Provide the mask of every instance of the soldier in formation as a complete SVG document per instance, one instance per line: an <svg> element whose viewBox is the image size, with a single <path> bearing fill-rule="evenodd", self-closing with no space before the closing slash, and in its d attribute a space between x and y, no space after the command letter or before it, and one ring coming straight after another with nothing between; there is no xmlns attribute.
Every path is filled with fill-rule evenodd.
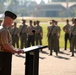
<svg viewBox="0 0 76 75"><path fill-rule="evenodd" d="M39 21L37 21L37 26L35 27L36 29L35 39L36 41L36 45L42 45L43 32L43 30L39 23L41 22Z"/></svg>
<svg viewBox="0 0 76 75"><path fill-rule="evenodd" d="M59 42L61 30L60 26L58 26L58 22L56 20L55 22L56 27L57 25L58 31L58 35L57 33L58 37L58 51L60 51L60 47Z"/></svg>
<svg viewBox="0 0 76 75"><path fill-rule="evenodd" d="M76 45L76 19L74 19L74 24L71 28L71 48L72 56L74 56L74 52Z"/></svg>
<svg viewBox="0 0 76 75"><path fill-rule="evenodd" d="M34 45L36 45L36 41L35 37L36 35L36 31L37 21L33 21L33 25L35 30L34 39Z"/></svg>
<svg viewBox="0 0 76 75"><path fill-rule="evenodd" d="M28 35L27 47L30 47L31 45L34 46L35 44L34 39L35 41L35 31L36 33L35 28L33 25L33 23L31 19L29 22L29 26L27 28L27 37Z"/></svg>
<svg viewBox="0 0 76 75"><path fill-rule="evenodd" d="M19 47L19 27L18 29L17 24L18 23L14 22L13 29L12 27L10 34L11 32L12 38L12 44L15 48L17 46L18 49Z"/></svg>
<svg viewBox="0 0 76 75"><path fill-rule="evenodd" d="M22 24L19 28L19 33L21 46L20 48L22 49L27 47L27 31L26 33L27 29L26 20L22 19Z"/></svg>
<svg viewBox="0 0 76 75"><path fill-rule="evenodd" d="M57 26L55 24L55 20L52 20L51 24L52 23L50 27L49 26L48 34L48 38L50 42L49 48L50 46L49 50L50 48L50 55L52 55L52 51L54 50L56 54L57 57L58 55L58 47L59 41L58 43L59 40L58 35L59 31Z"/></svg>
<svg viewBox="0 0 76 75"><path fill-rule="evenodd" d="M50 27L52 23L51 21L50 24L47 28L47 32L48 44L48 49L50 50L51 49L50 46L50 34L49 30L50 32Z"/></svg>
<svg viewBox="0 0 76 75"><path fill-rule="evenodd" d="M67 43L68 39L70 44L71 41L70 36L71 25L69 24L69 20L67 18L66 23L66 24L63 28L64 33L65 32L64 39L65 45L64 43L65 47L64 45L64 50L67 50Z"/></svg>

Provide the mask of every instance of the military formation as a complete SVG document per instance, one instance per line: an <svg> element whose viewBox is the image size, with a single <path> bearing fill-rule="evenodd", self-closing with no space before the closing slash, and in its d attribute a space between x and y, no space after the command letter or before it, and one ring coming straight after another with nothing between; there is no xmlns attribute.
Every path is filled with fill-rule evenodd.
<svg viewBox="0 0 76 75"><path fill-rule="evenodd" d="M10 27L8 28L10 33L12 37L12 44L13 46L21 49L26 48L32 46L38 45L42 45L43 33L43 29L40 25L40 21L36 20L38 21L34 21L30 20L29 21L27 25L27 21L24 19L21 20L21 25L20 25L16 23L18 22L14 22L12 26L8 26ZM47 28L47 34L48 42L47 40L48 44L48 48L50 51L50 53L48 54L53 55L53 50L56 54L57 57L58 55L58 54L60 51L60 47L59 42L61 33L61 29L59 25L58 27L58 21L54 20L52 20L49 22L49 26ZM75 34L76 30L75 25L76 27L75 23L76 25L76 19L73 18L72 20L72 24L71 25L68 19L67 19L65 23L67 23L63 26L64 36L64 50L67 50L67 42L69 39L70 49L69 47L70 51L71 53L72 51L72 56L74 56L74 47L76 50L76 48L75 44L76 45L75 38L76 32ZM1 27L2 20L0 20L0 25ZM18 28L17 24L18 25L20 26Z"/></svg>
<svg viewBox="0 0 76 75"><path fill-rule="evenodd" d="M9 28L9 30L12 36L12 45L15 47L23 49L24 48L37 45L42 45L43 33L43 29L40 25L40 21L36 20L38 21L35 21L29 20L28 25L27 24L26 22L28 22L24 19L22 19L22 25L19 25L19 27L15 26L18 24L15 22L14 22L13 26ZM50 53L48 54L53 55L53 50L56 54L57 57L58 55L58 54L60 51L60 47L59 42L61 33L61 29L59 25L58 27L58 21L54 20L52 20L48 23L50 24L47 28L47 34L48 42L47 40L48 44L48 48L50 51ZM66 18L65 24L62 29L63 29L64 33L64 50L67 50L67 41L69 41L70 46L69 50L70 48L70 52L72 52L72 56L74 56L74 47L76 50L75 41L75 34L76 36L75 31L75 25L76 19L73 18L72 20L72 24L69 23L71 22L67 19Z"/></svg>
<svg viewBox="0 0 76 75"><path fill-rule="evenodd" d="M15 47L23 49L24 48L37 45L42 45L43 31L42 27L40 25L40 21L38 21L38 20L33 22L32 20L29 20L29 24L28 22L29 25L26 24L26 20L22 19L22 24L18 26L20 27L18 27L16 22L12 23L14 24L8 28L10 32L10 33L12 36L12 45ZM19 42L20 42L20 43L19 44Z"/></svg>
<svg viewBox="0 0 76 75"><path fill-rule="evenodd" d="M56 54L57 57L58 55L58 54L60 51L59 41L61 30L62 29L58 26L58 22L54 20L53 19L50 23L50 27L49 25L47 29L48 31L48 35L47 33L48 39L48 48L50 51L50 55L52 55L53 51L53 49ZM65 34L64 35L64 50L67 50L67 42L69 39L70 49L69 47L71 54L72 58L74 56L74 52L76 48L76 19L73 18L72 20L72 24L71 25L69 21L67 18L66 23L63 27L63 30Z"/></svg>
<svg viewBox="0 0 76 75"><path fill-rule="evenodd" d="M18 28L17 23L18 22L14 22L13 25L8 28L10 33L12 36L12 45L15 47L23 49L24 48L37 45L42 45L43 33L43 29L40 25L40 21L36 20L38 21L35 21L29 20L28 26L27 23L25 22L28 22L24 19L22 19L22 23L21 26L20 24ZM48 48L50 51L50 55L52 55L54 50L55 54L56 52L56 56L58 56L58 54L60 51L60 47L59 42L60 38L61 30L60 26L58 26L58 22L56 20L52 20L48 23L50 24L47 28L47 32L48 44ZM63 26L63 30L65 34L64 35L64 50L67 50L67 42L69 39L70 49L69 47L70 51L71 53L72 51L72 56L74 56L74 47L76 50L76 48L75 44L76 45L75 38L76 32L75 34L76 30L76 27L75 29L76 23L76 19L73 18L72 20L72 24L71 25L68 19L67 19L65 23L67 23ZM0 25L1 27L2 20L0 20Z"/></svg>

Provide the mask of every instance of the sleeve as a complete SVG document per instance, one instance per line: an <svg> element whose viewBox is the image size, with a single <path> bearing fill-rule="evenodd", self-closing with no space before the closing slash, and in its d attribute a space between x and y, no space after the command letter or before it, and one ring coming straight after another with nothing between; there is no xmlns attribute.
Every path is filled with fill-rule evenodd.
<svg viewBox="0 0 76 75"><path fill-rule="evenodd" d="M7 31L3 31L1 34L1 39L2 45L7 44L8 44L8 35Z"/></svg>
<svg viewBox="0 0 76 75"><path fill-rule="evenodd" d="M47 27L47 36L48 38L49 27Z"/></svg>

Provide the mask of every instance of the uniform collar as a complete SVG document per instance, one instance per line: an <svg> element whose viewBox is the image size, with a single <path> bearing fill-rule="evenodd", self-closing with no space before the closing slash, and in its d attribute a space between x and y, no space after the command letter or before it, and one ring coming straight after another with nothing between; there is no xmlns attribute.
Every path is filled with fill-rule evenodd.
<svg viewBox="0 0 76 75"><path fill-rule="evenodd" d="M4 24L3 27L3 28L7 30L8 30L8 26L7 28Z"/></svg>

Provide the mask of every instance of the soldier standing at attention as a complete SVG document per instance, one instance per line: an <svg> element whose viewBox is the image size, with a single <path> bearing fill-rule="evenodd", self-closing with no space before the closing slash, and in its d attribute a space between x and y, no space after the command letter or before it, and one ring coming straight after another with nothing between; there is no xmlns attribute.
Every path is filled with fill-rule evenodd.
<svg viewBox="0 0 76 75"><path fill-rule="evenodd" d="M50 50L51 49L50 46L50 37L49 39L50 32L50 28L52 24L52 22L50 22L50 26L47 27L47 31L48 43L48 49Z"/></svg>
<svg viewBox="0 0 76 75"><path fill-rule="evenodd" d="M33 23L35 30L36 28L37 22L35 20ZM34 40L34 45L36 45L36 35L35 33Z"/></svg>
<svg viewBox="0 0 76 75"><path fill-rule="evenodd" d="M12 44L15 48L15 43L18 49L19 47L19 28L17 28L17 24L18 23L14 22L14 26L11 30L12 40Z"/></svg>
<svg viewBox="0 0 76 75"><path fill-rule="evenodd" d="M58 56L58 38L59 40L58 35L58 30L59 32L57 25L56 27L55 22L56 21L52 20L52 24L49 28L49 30L48 34L49 32L48 36L50 43L50 55L52 55L52 51L53 49L56 53L56 56Z"/></svg>
<svg viewBox="0 0 76 75"><path fill-rule="evenodd" d="M34 41L35 37L35 31L36 33L35 28L32 24L32 20L30 20L29 23L30 26L28 26L27 30L28 40L27 45L29 48L32 44L33 47L35 45Z"/></svg>
<svg viewBox="0 0 76 75"><path fill-rule="evenodd" d="M11 71L12 57L12 53L23 53L23 50L15 48L14 47L12 44L12 39L8 29L9 26L11 26L13 22L17 17L15 14L10 11L5 11L5 15L3 24L3 28L1 29L0 30L0 75L11 75Z"/></svg>
<svg viewBox="0 0 76 75"><path fill-rule="evenodd" d="M58 31L58 38L61 38L60 37L60 35L61 29L59 25L58 27L58 22L56 20L55 22L56 27L57 25ZM58 40L58 51L60 51L59 40L59 39Z"/></svg>
<svg viewBox="0 0 76 75"><path fill-rule="evenodd" d="M40 21L37 21L36 32L36 36L35 37L36 41L36 45L42 45L43 32L43 30L41 26L40 25Z"/></svg>
<svg viewBox="0 0 76 75"><path fill-rule="evenodd" d="M63 28L64 33L65 32L64 38L65 44L64 50L67 50L67 43L68 39L70 44L70 31L71 25L69 24L69 20L67 18L66 23L66 24Z"/></svg>
<svg viewBox="0 0 76 75"><path fill-rule="evenodd" d="M27 45L27 35L26 31L27 29L26 20L22 19L22 24L19 28L19 33L21 45L21 49L23 49L25 47L26 49Z"/></svg>
<svg viewBox="0 0 76 75"><path fill-rule="evenodd" d="M74 56L74 50L76 46L76 18L74 21L74 24L71 28L71 35L72 33L71 40L71 48L72 56Z"/></svg>

